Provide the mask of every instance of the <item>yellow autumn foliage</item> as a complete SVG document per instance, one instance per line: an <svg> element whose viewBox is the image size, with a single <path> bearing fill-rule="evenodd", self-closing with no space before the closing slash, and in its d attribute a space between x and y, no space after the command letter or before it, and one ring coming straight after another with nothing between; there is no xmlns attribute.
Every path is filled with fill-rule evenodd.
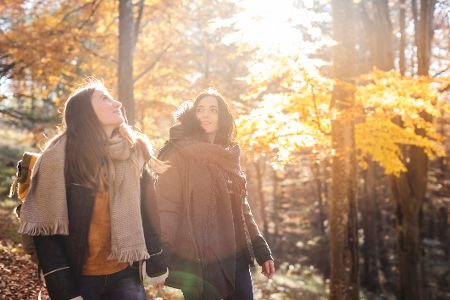
<svg viewBox="0 0 450 300"><path fill-rule="evenodd" d="M423 77L402 77L397 71L384 72L375 69L371 74L364 76L362 85L357 87L355 94L356 106L360 108L364 122L355 125L355 141L358 152L358 160L363 167L366 159L370 157L381 165L387 174L398 175L406 170L405 163L406 158L402 157L401 146L414 146L422 148L430 159L439 156L445 155L441 142L443 137L437 132L437 126L433 120L440 117L443 112L449 112L449 106L440 98L439 87L446 82L445 79L433 80Z"/></svg>
<svg viewBox="0 0 450 300"><path fill-rule="evenodd" d="M448 85L448 79L432 80L428 78L402 77L397 71L383 72L375 69L372 73L358 78L355 86L350 88L355 89L355 106L342 117L352 118L355 125L355 145L359 164L363 168L367 166L367 159L371 158L380 164L387 174L398 175L406 170L405 163L406 158L402 156L402 147L414 146L422 148L430 159L445 154L441 143L442 139L433 120L450 111L449 106L440 96L440 87ZM337 117L330 108L332 81L300 67L286 64L276 69L272 69L273 73L260 78L259 82L253 77L250 83L255 84L253 96L264 93L261 101L249 114L238 118L239 140L251 152L272 156L276 166L291 162L298 153L313 150L333 156L330 134L331 120ZM279 89L268 88L274 81L278 83Z"/></svg>
<svg viewBox="0 0 450 300"><path fill-rule="evenodd" d="M325 151L330 142L328 135L331 125L329 116L329 108L332 82L303 67L296 59L284 57L267 67L261 68L254 71L247 81L250 86L250 92L244 98L248 101L261 98L257 105L249 114L240 116L237 121L238 131L238 139L245 149L255 154L273 156L273 166L279 167L292 161L298 151L305 150Z"/></svg>

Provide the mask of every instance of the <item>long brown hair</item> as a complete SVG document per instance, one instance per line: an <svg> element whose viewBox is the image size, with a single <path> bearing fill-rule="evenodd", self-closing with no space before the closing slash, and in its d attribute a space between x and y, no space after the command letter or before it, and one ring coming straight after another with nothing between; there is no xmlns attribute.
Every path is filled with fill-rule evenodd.
<svg viewBox="0 0 450 300"><path fill-rule="evenodd" d="M67 139L66 145L65 172L67 181L85 185L95 189L101 183L106 183L107 177L107 137L105 132L93 109L91 102L93 94L96 90L105 90L104 86L100 83L96 81L75 91L68 99L64 109L63 126Z"/></svg>
<svg viewBox="0 0 450 300"><path fill-rule="evenodd" d="M236 135L236 127L235 122L228 105L223 96L216 90L212 88L208 88L197 95L194 102L192 110L194 115L196 110L196 109L201 99L208 96L214 97L217 101L218 105L218 127L214 143L223 145L228 146L233 142ZM202 128L199 125L198 128ZM199 121L195 118L197 122Z"/></svg>
<svg viewBox="0 0 450 300"><path fill-rule="evenodd" d="M64 136L66 137L65 161L64 171L66 183L75 183L87 186L95 191L106 189L107 191L110 177L108 165L112 163L108 150L108 138L91 104L92 97L95 91L108 91L99 80L91 79L89 83L72 93L66 102L63 114L63 120L59 130L59 134L47 142L44 150L54 144ZM148 170L159 174L165 172L170 166L155 157L151 143L145 135L135 130L124 121L114 132L127 140L131 147L138 147L142 148Z"/></svg>

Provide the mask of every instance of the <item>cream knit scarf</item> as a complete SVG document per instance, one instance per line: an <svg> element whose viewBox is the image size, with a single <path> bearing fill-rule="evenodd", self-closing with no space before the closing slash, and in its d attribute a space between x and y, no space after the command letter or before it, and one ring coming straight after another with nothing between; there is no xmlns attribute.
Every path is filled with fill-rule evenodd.
<svg viewBox="0 0 450 300"><path fill-rule="evenodd" d="M110 196L111 238L111 253L108 259L114 259L121 262L131 262L149 258L145 242L142 223L140 205L140 175L143 167L149 156L147 151L137 143L133 146L124 138L117 136L110 139L108 148L111 159L109 166L110 182L112 182L109 192ZM28 235L69 235L69 227L64 170L66 137L62 135L53 142L42 154L36 163L32 173L30 190L20 211L21 222L19 232Z"/></svg>

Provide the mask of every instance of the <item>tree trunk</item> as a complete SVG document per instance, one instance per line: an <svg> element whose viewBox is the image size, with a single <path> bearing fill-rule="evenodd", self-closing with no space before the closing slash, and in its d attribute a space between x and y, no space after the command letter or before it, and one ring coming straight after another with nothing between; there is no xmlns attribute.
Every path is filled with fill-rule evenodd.
<svg viewBox="0 0 450 300"><path fill-rule="evenodd" d="M323 200L323 196L325 193L322 182L322 178L320 170L320 164L317 162L312 162L313 167L312 167L315 180L316 189L318 202L319 216L319 225L320 231L323 236L325 236L325 228L324 224L325 218L325 214Z"/></svg>
<svg viewBox="0 0 450 300"><path fill-rule="evenodd" d="M394 56L393 43L392 24L390 18L388 2L387 0L373 0L372 2L374 6L375 12L374 16L375 34L376 38L375 47L374 51L372 52L374 56L374 65L381 70L387 71L394 68Z"/></svg>
<svg viewBox="0 0 450 300"><path fill-rule="evenodd" d="M333 32L334 39L337 43L333 51L334 73L336 80L332 97L332 109L336 111L336 117L332 122L331 136L334 153L332 164L332 182L330 208L329 212L330 228L329 232L331 273L330 292L329 298L332 300L337 299L358 299L359 288L358 261L357 216L355 191L356 173L356 168L354 148L354 128L353 119L350 112L354 105L354 93L349 80L354 74L354 64L351 60L354 56L354 49L353 32L349 30L352 26L352 18L353 2L349 0L332 0Z"/></svg>
<svg viewBox="0 0 450 300"><path fill-rule="evenodd" d="M362 248L364 259L363 271L362 275L363 285L372 291L379 291L381 287L378 275L380 267L379 260L380 260L379 243L383 246L383 241L378 240L378 232L376 192L377 182L381 182L384 175L376 176L377 170L376 163L369 159L364 186L364 194L363 203L361 203L361 208L364 236L364 243ZM371 40L369 41L372 60L371 70L374 67L383 71L388 71L394 68L394 49L393 42L394 38L389 8L387 0L372 0L373 16L373 20L365 21L366 32ZM386 265L383 266L385 270L389 270L390 266L389 261L385 260Z"/></svg>
<svg viewBox="0 0 450 300"><path fill-rule="evenodd" d="M364 233L364 242L362 249L364 260L362 280L362 285L372 292L376 292L380 290L380 283L378 273L379 268L378 263L379 255L378 251L377 218L376 214L377 212L377 205L376 201L377 197L376 192L376 167L374 162L370 160L366 175L364 185L364 196L361 201L362 225Z"/></svg>
<svg viewBox="0 0 450 300"><path fill-rule="evenodd" d="M399 14L400 32L399 56L399 67L401 75L405 75L406 67L405 53L406 43L405 21L406 7L405 0L400 0Z"/></svg>
<svg viewBox="0 0 450 300"><path fill-rule="evenodd" d="M118 81L118 96L123 105L129 125L134 125L135 121L134 95L133 82L133 66L134 38L133 9L133 5L132 0L119 0L119 58Z"/></svg>
<svg viewBox="0 0 450 300"><path fill-rule="evenodd" d="M422 263L421 265L422 258L420 236L419 216L422 201L417 196L413 190L408 179L408 174L403 174L396 178L392 178L391 182L391 192L396 202L397 230L397 239L399 266L399 279L398 300L417 300L422 299Z"/></svg>
<svg viewBox="0 0 450 300"><path fill-rule="evenodd" d="M262 160L258 159L254 164L257 180L258 195L259 201L259 205L261 217L263 224L263 234L266 238L268 235L268 226L266 208L266 203L263 190L263 177L265 168L264 167L262 171L260 165ZM262 161L262 164L265 164L265 161Z"/></svg>
<svg viewBox="0 0 450 300"><path fill-rule="evenodd" d="M433 19L435 3L435 0L421 0L419 26L418 30L416 31L417 43L418 75L424 76L428 76L431 56L431 42L433 38L434 29L433 28Z"/></svg>
<svg viewBox="0 0 450 300"><path fill-rule="evenodd" d="M399 260L399 285L398 296L400 300L419 300L424 299L424 281L423 252L420 235L420 213L425 197L427 183L428 167L428 158L422 149L411 145L408 152L404 151L404 157L408 157L407 172L400 175L399 177L391 179L391 192L397 206L396 210L397 220L397 237ZM417 50L418 74L424 76L428 76L431 52L431 42L433 34L432 24L435 0L421 0L420 15L419 21L417 18L417 9L415 0L412 0L414 18L416 32L415 39ZM424 134L419 129L417 134ZM425 118L429 120L430 116L423 116Z"/></svg>
<svg viewBox="0 0 450 300"><path fill-rule="evenodd" d="M274 234L273 232L274 240L274 248L283 253L281 250L283 244L282 241L282 233L280 228L280 224L282 220L282 219L279 214L280 214L281 210L280 203L280 197L278 189L279 180L276 169L273 169L272 180L273 178L273 189L272 198L274 202L273 204L273 208L271 220L274 222Z"/></svg>

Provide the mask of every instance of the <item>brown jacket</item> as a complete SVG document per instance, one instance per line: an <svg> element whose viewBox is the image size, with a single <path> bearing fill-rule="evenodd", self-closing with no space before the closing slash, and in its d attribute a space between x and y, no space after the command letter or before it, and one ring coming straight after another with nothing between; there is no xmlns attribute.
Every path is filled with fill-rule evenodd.
<svg viewBox="0 0 450 300"><path fill-rule="evenodd" d="M226 150L221 146L202 142L189 138L174 138L172 127L171 132L172 139L161 152L160 159L169 160L172 167L156 179L156 192L161 225L161 241L170 255L169 264L170 274L166 283L170 286L182 289L195 289L201 292L206 282L213 285L215 290L219 292L216 298L224 298L233 291L235 278L235 263L237 254L242 254L246 256L250 265L254 256L259 264L272 259L271 253L255 222L247 200L246 182L239 165L239 149L237 145Z"/></svg>

